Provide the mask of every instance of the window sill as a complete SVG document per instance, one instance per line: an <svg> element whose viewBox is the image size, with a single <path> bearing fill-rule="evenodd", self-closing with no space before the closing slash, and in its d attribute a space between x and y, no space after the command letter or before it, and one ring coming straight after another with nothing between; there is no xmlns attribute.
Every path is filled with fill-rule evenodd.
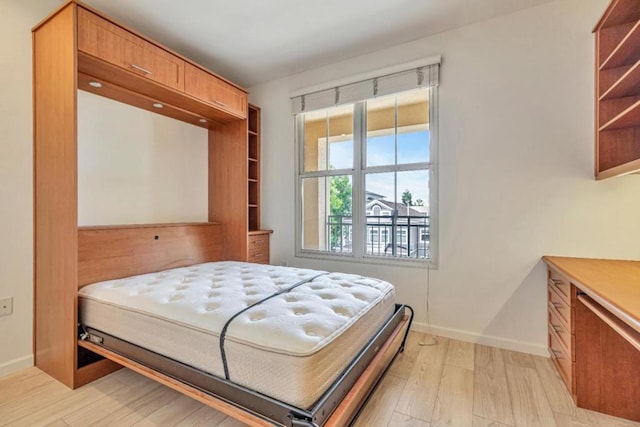
<svg viewBox="0 0 640 427"><path fill-rule="evenodd" d="M352 255L344 254L335 254L323 252L307 251L302 251L300 250L295 253L296 258L317 259L317 260L364 264L375 265L379 265L397 267L424 269L428 268L432 270L437 269L437 264L432 260L419 260L403 258L393 258L369 256L360 257L356 257Z"/></svg>

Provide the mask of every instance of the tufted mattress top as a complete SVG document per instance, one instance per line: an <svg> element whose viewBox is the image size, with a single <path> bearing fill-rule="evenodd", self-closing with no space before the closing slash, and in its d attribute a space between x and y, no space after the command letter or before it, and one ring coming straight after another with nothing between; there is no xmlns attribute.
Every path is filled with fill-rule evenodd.
<svg viewBox="0 0 640 427"><path fill-rule="evenodd" d="M331 384L359 351L393 313L395 294L393 286L381 280L340 273L328 273L312 270L234 262L216 262L97 283L79 289L81 323L214 374L224 376L219 339L223 327L232 316L262 299L297 284L298 286L248 309L229 324L225 339L225 351L231 380L299 407L309 407Z"/></svg>

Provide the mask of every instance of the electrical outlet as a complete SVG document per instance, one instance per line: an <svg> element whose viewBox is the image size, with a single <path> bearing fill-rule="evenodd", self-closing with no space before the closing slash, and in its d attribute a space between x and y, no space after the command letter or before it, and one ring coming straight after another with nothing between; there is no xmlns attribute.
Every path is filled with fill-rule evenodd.
<svg viewBox="0 0 640 427"><path fill-rule="evenodd" d="M11 297L6 297L8 298L4 298L0 299L0 316L4 316L11 315L12 313L13 298Z"/></svg>

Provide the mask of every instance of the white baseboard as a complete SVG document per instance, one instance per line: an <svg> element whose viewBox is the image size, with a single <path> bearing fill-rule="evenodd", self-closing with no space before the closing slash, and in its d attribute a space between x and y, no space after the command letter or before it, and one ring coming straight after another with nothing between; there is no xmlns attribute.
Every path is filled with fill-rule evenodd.
<svg viewBox="0 0 640 427"><path fill-rule="evenodd" d="M2 377L18 371L24 369L34 366L34 360L33 355L28 355L22 357L11 360L0 364L0 377Z"/></svg>
<svg viewBox="0 0 640 427"><path fill-rule="evenodd" d="M448 338L491 346L503 349L527 353L544 357L549 357L547 346L534 343L514 340L471 332L462 330L431 325L427 326L426 323L417 322L413 322L411 329L417 332L427 333Z"/></svg>

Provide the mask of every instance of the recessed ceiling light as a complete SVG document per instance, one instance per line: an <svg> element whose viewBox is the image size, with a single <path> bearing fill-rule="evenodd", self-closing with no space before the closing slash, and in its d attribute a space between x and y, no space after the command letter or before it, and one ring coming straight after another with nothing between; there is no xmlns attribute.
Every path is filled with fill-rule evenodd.
<svg viewBox="0 0 640 427"><path fill-rule="evenodd" d="M95 81L90 81L88 84L93 87L97 88L101 88L102 87L102 83Z"/></svg>
<svg viewBox="0 0 640 427"><path fill-rule="evenodd" d="M155 103L154 102L153 107L158 108L163 108L163 104L159 103Z"/></svg>
<svg viewBox="0 0 640 427"><path fill-rule="evenodd" d="M199 121L201 123L207 123L208 121L208 120L204 118L200 118Z"/></svg>

